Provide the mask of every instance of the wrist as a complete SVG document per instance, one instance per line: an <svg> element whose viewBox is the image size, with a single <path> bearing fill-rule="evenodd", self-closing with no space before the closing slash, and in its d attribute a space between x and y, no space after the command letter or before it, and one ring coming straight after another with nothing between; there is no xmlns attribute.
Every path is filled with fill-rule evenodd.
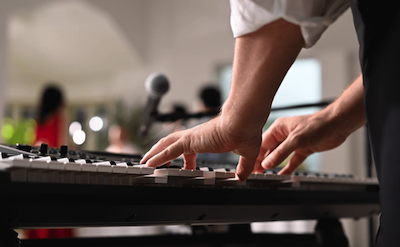
<svg viewBox="0 0 400 247"><path fill-rule="evenodd" d="M260 134L265 123L269 113L269 106L267 109L263 109L263 107L259 106L253 111L254 107L241 104L236 104L232 103L228 100L221 109L220 118L220 123L225 132L236 139L239 139L255 133Z"/></svg>
<svg viewBox="0 0 400 247"><path fill-rule="evenodd" d="M342 136L346 138L356 130L361 127L364 123L363 118L359 116L358 112L347 111L340 106L334 103L329 106L320 112L320 117L326 118L331 127L335 132Z"/></svg>

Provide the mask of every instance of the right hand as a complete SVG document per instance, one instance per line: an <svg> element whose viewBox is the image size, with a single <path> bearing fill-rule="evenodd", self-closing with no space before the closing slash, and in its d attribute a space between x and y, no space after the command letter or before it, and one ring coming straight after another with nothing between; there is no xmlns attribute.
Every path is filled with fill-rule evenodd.
<svg viewBox="0 0 400 247"><path fill-rule="evenodd" d="M347 136L341 132L333 118L326 117L323 112L319 112L309 115L290 117L277 119L267 130L264 134L261 147L254 170L256 172L261 172L267 169L276 167L280 164L292 153L293 153L285 167L280 172L280 174L290 174L296 170L307 157L313 153L329 150L337 147L345 141Z"/></svg>

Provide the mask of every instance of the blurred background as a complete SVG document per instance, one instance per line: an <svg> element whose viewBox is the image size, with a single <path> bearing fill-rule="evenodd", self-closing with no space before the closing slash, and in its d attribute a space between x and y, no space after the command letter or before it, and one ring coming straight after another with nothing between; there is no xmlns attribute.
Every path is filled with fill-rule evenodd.
<svg viewBox="0 0 400 247"><path fill-rule="evenodd" d="M138 143L138 128L141 115L147 100L147 94L144 85L147 76L154 72L161 72L170 80L170 90L161 100L159 111L164 114L175 111L198 112L203 110L199 94L204 86L212 86L220 90L222 102L226 97L230 87L234 42L230 26L230 9L228 0L145 0L0 0L0 96L1 142L7 144L25 143L32 144L39 142L37 127L46 125L48 119L56 119L59 137L53 145L68 144L70 149L105 150L143 154L160 138L178 129L182 129L195 125L196 121L154 124L145 143ZM327 30L315 47L303 51L289 72L275 100L273 107L310 103L334 99L352 82L360 72L358 60L358 45L350 9ZM351 174L362 177L366 174L364 156L365 151L364 129L355 132L339 149L311 156L304 164L305 168L314 171ZM44 89L49 85L56 86L63 93L62 103L41 122L39 118ZM352 246L366 246L367 220L343 220ZM254 231L312 231L313 222L290 224L286 222L278 222L272 227L267 224L254 224ZM272 112L266 127L278 117L315 112L317 107L298 110ZM90 234L88 229L81 231L78 235ZM103 234L111 234L112 230L103 230ZM232 155L229 159L238 158Z"/></svg>

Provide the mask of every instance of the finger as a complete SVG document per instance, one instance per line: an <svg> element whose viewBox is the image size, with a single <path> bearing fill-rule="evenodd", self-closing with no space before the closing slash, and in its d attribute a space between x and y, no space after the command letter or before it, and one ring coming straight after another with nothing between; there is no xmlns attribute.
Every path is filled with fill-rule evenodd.
<svg viewBox="0 0 400 247"><path fill-rule="evenodd" d="M240 181L245 181L251 173L255 164L257 158L256 156L252 157L250 157L240 156L239 163L236 169L236 174Z"/></svg>
<svg viewBox="0 0 400 247"><path fill-rule="evenodd" d="M196 168L196 158L197 154L195 153L191 154L184 154L183 157L185 162L184 163L184 169L188 169L195 170Z"/></svg>
<svg viewBox="0 0 400 247"><path fill-rule="evenodd" d="M264 158L264 157L268 151L268 150L261 148L260 147L260 152L257 157L254 167L252 172L255 173L260 173L264 172L264 168L261 165L261 163Z"/></svg>
<svg viewBox="0 0 400 247"><path fill-rule="evenodd" d="M302 164L309 154L307 155L300 154L296 152L290 159L288 163L286 165L279 173L280 175L289 174L287 175L291 174Z"/></svg>
<svg viewBox="0 0 400 247"><path fill-rule="evenodd" d="M282 122L278 119L265 131L262 137L262 148L266 150L273 150L277 147L287 138L288 134L287 130L286 130L285 126L282 126L278 123Z"/></svg>
<svg viewBox="0 0 400 247"><path fill-rule="evenodd" d="M262 166L261 164L264 159L264 158L269 151L264 150L260 150L260 152L257 158L252 172L255 173L263 173L265 170Z"/></svg>
<svg viewBox="0 0 400 247"><path fill-rule="evenodd" d="M144 164L151 158L157 154L164 150L169 146L175 142L179 139L179 136L173 135L173 136L171 135L164 138L160 139L160 141L155 144L143 157L140 162L140 164Z"/></svg>
<svg viewBox="0 0 400 247"><path fill-rule="evenodd" d="M147 160L146 165L149 167L156 167L164 164L171 161L176 158L180 156L183 152L183 148L181 142L178 141L169 146L157 154L153 156L149 159Z"/></svg>
<svg viewBox="0 0 400 247"><path fill-rule="evenodd" d="M252 173L262 173L266 170L261 166L261 163L257 162L256 163L254 166Z"/></svg>
<svg viewBox="0 0 400 247"><path fill-rule="evenodd" d="M289 139L287 139L283 142L274 150L263 160L261 164L264 169L268 169L273 168L277 166L283 162L293 151L297 149L297 143Z"/></svg>

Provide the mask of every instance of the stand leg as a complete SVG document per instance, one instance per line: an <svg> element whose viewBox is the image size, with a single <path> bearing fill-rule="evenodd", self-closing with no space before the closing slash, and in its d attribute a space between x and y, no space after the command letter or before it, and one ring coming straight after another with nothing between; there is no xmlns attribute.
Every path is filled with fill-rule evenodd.
<svg viewBox="0 0 400 247"><path fill-rule="evenodd" d="M20 240L18 237L18 233L11 229L5 228L0 228L0 247L20 247Z"/></svg>
<svg viewBox="0 0 400 247"><path fill-rule="evenodd" d="M338 219L320 219L322 220L318 220L318 222L315 228L315 233L318 245L322 247L349 247L349 244L346 236L342 227L342 225Z"/></svg>

